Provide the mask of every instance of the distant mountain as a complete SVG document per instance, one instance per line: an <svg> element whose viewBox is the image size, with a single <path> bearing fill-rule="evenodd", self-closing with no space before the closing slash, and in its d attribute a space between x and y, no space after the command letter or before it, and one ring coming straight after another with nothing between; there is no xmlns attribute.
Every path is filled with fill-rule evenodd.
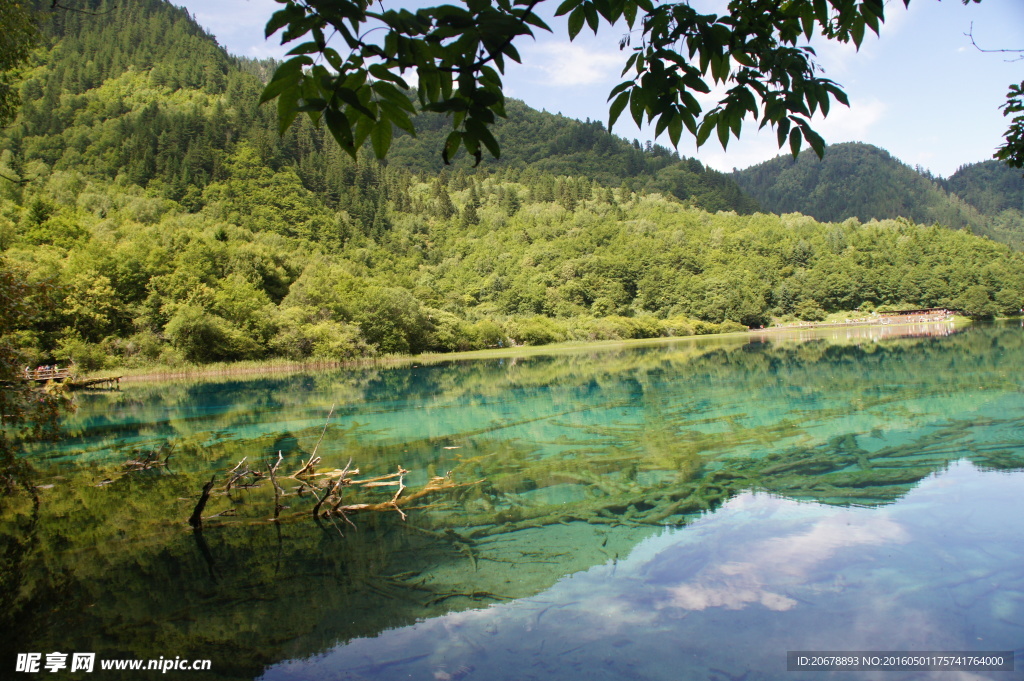
<svg viewBox="0 0 1024 681"><path fill-rule="evenodd" d="M957 195L985 215L993 216L1006 211L1014 211L1019 215L1024 209L1024 177L1019 169L1014 169L994 159L962 166L949 179L938 181L946 190Z"/></svg>
<svg viewBox="0 0 1024 681"><path fill-rule="evenodd" d="M1020 207L1024 189L1013 183L1014 170L995 168L1000 165L993 161L963 168L949 180L942 180L905 164L878 147L861 143L845 143L829 146L821 160L812 153L801 154L798 159L785 155L731 174L741 189L759 202L764 209L776 213L800 212L824 221L839 222L852 217L863 221L903 217L919 223L936 224L955 229L966 228L977 234L1020 248L1024 246L1024 215L1004 212L1009 205Z"/></svg>
<svg viewBox="0 0 1024 681"><path fill-rule="evenodd" d="M0 134L0 147L10 153L0 161L17 173L40 160L50 169L70 169L111 179L118 178L198 208L202 189L224 174L220 162L241 143L250 143L270 170L293 167L305 185L332 207L347 208L345 195L352 184L351 160L336 151L330 136L303 117L282 137L278 136L274 107L258 105L259 90L277 65L271 60L257 61L229 56L185 11L162 0L141 0L122 6L112 0L87 0L87 12L51 11L47 0L34 0L45 39L34 69L29 70L21 88L23 107L19 121ZM494 131L502 146L501 160L487 158L477 169L464 157L454 164L468 174L527 169L538 175L585 177L605 187L664 193L709 211L731 210L748 215L760 207L740 190L732 178L661 146L628 141L608 133L600 122L584 122L532 109L518 100L507 101L508 119L499 121ZM444 169L440 153L450 125L443 115L421 115L415 119L419 133L416 139L399 131L386 165L393 171L434 177ZM370 216L374 211L357 208L351 212Z"/></svg>

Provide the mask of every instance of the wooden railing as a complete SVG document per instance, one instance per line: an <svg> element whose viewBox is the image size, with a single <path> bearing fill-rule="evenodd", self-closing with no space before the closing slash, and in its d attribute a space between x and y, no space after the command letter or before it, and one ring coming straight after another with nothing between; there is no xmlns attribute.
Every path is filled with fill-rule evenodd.
<svg viewBox="0 0 1024 681"><path fill-rule="evenodd" d="M71 373L69 369L51 368L53 369L34 369L36 370L26 369L24 372L24 378L27 380L42 382L51 380L62 381L67 379Z"/></svg>

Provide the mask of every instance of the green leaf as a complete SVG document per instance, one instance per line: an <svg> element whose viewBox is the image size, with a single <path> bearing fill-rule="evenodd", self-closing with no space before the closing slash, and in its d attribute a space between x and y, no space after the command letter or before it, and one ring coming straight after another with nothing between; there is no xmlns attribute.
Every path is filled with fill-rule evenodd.
<svg viewBox="0 0 1024 681"><path fill-rule="evenodd" d="M294 79L280 79L269 82L262 92L260 97L259 104L263 104L279 95L287 89L296 89L300 75L296 75Z"/></svg>
<svg viewBox="0 0 1024 681"><path fill-rule="evenodd" d="M600 18L595 6L591 3L587 3L582 6L585 12L586 20L591 29L596 35L600 22Z"/></svg>
<svg viewBox="0 0 1024 681"><path fill-rule="evenodd" d="M683 125L681 118L675 117L670 122L668 126L669 137L674 147L678 147L682 133Z"/></svg>
<svg viewBox="0 0 1024 681"><path fill-rule="evenodd" d="M710 61L711 72L714 79L720 83L725 82L729 75L730 69L730 65L728 57L724 56L714 56Z"/></svg>
<svg viewBox="0 0 1024 681"><path fill-rule="evenodd" d="M862 21L855 21L851 29L851 34L853 42L858 49L862 44L865 32L865 23Z"/></svg>
<svg viewBox="0 0 1024 681"><path fill-rule="evenodd" d="M293 122L298 113L298 98L299 92L297 88L292 88L282 92L278 98L278 129L279 135L284 135Z"/></svg>
<svg viewBox="0 0 1024 681"><path fill-rule="evenodd" d="M416 136L416 130L411 120L403 110L391 102L386 100L382 100L377 103L384 114L398 127L414 137Z"/></svg>
<svg viewBox="0 0 1024 681"><path fill-rule="evenodd" d="M324 111L324 119L329 132L331 133L341 148L354 157L355 153L350 122L344 113L333 108L329 108Z"/></svg>
<svg viewBox="0 0 1024 681"><path fill-rule="evenodd" d="M578 7L572 11L568 19L568 33L571 41L573 40L580 32L586 19L585 13L582 7Z"/></svg>
<svg viewBox="0 0 1024 681"><path fill-rule="evenodd" d="M795 158L798 155L801 147L802 139L801 133L799 128L794 128L789 135L789 143L792 154Z"/></svg>
<svg viewBox="0 0 1024 681"><path fill-rule="evenodd" d="M343 61L337 51L328 47L323 50L324 55L330 65L337 70L341 71L343 67Z"/></svg>
<svg viewBox="0 0 1024 681"><path fill-rule="evenodd" d="M865 16L865 21L872 30L876 35L880 35L880 24L879 19L876 15L869 14Z"/></svg>
<svg viewBox="0 0 1024 681"><path fill-rule="evenodd" d="M360 101L356 91L346 87L340 87L335 89L334 93L337 97L367 118L374 121L377 115Z"/></svg>
<svg viewBox="0 0 1024 681"><path fill-rule="evenodd" d="M849 100L845 92L837 88L831 90L833 95L837 101L846 106L849 107Z"/></svg>
<svg viewBox="0 0 1024 681"><path fill-rule="evenodd" d="M717 116L716 114L710 113L704 119L700 125L697 132L696 138L697 148L701 147L707 141L710 136L711 132L715 129Z"/></svg>
<svg viewBox="0 0 1024 681"><path fill-rule="evenodd" d="M372 132L376 122L361 115L356 121L353 131L353 146L357 149L361 148Z"/></svg>
<svg viewBox="0 0 1024 681"><path fill-rule="evenodd" d="M559 6L555 12L555 16L561 16L569 12L579 6L583 0L564 0Z"/></svg>
<svg viewBox="0 0 1024 681"><path fill-rule="evenodd" d="M608 128L610 133L613 126L625 108L629 101L629 92L624 91L619 94L612 103L609 110L609 121Z"/></svg>
<svg viewBox="0 0 1024 681"><path fill-rule="evenodd" d="M279 66L261 95L260 104L270 100L277 96L285 89L296 87L303 76L302 71L303 66L312 65L314 60L307 56L298 56L286 61Z"/></svg>
<svg viewBox="0 0 1024 681"><path fill-rule="evenodd" d="M627 1L623 10L623 14L628 26L631 28L634 26L637 12L637 3L627 0Z"/></svg>
<svg viewBox="0 0 1024 681"><path fill-rule="evenodd" d="M827 0L813 0L814 15L817 22L822 25L827 25L829 18L829 13Z"/></svg>
<svg viewBox="0 0 1024 681"><path fill-rule="evenodd" d="M494 158L500 158L500 146L486 125L475 119L467 120L466 127L467 133L471 134L477 140L483 143ZM472 153L473 149L469 149L467 144L467 149Z"/></svg>
<svg viewBox="0 0 1024 681"><path fill-rule="evenodd" d="M718 137L722 146L723 150L727 148L730 132L729 121L723 116L718 119L717 128Z"/></svg>
<svg viewBox="0 0 1024 681"><path fill-rule="evenodd" d="M297 112L306 112L323 111L327 105L327 101L322 98L303 98L298 100Z"/></svg>
<svg viewBox="0 0 1024 681"><path fill-rule="evenodd" d="M819 106L823 116L827 116L830 109L830 103L827 90L823 87L817 87L817 95Z"/></svg>
<svg viewBox="0 0 1024 681"><path fill-rule="evenodd" d="M630 109L631 115L638 127L642 125L645 106L643 99L644 93L640 87L634 87L630 92Z"/></svg>
<svg viewBox="0 0 1024 681"><path fill-rule="evenodd" d="M265 29L265 38L268 38L283 27L295 21L303 19L305 15L304 10L299 6L289 3L289 6L273 14L267 23Z"/></svg>
<svg viewBox="0 0 1024 681"><path fill-rule="evenodd" d="M418 88L422 102L435 102L440 98L441 80L439 71L435 68L426 68L422 67L417 69L418 79L419 79Z"/></svg>
<svg viewBox="0 0 1024 681"><path fill-rule="evenodd" d="M756 62L751 56L743 52L732 52L732 57L737 63L750 68L756 68Z"/></svg>
<svg viewBox="0 0 1024 681"><path fill-rule="evenodd" d="M822 158L825 151L825 143L822 137L809 128L805 128L803 131L804 136L818 157Z"/></svg>
<svg viewBox="0 0 1024 681"><path fill-rule="evenodd" d="M415 112L415 108L407 95L390 83L386 81L378 80L373 83L371 87L378 94L384 98L405 110L411 112Z"/></svg>
<svg viewBox="0 0 1024 681"><path fill-rule="evenodd" d="M608 100L610 100L618 94L626 90L633 85L633 81L626 80L620 83L614 87L611 91L609 95Z"/></svg>
<svg viewBox="0 0 1024 681"><path fill-rule="evenodd" d="M804 13L801 17L802 25L805 37L810 40L813 34L814 24L813 14Z"/></svg>
<svg viewBox="0 0 1024 681"><path fill-rule="evenodd" d="M778 122L777 133L778 145L780 148L784 146L787 135L790 130L790 120L783 118Z"/></svg>
<svg viewBox="0 0 1024 681"><path fill-rule="evenodd" d="M384 64L375 63L377 64L371 64L368 68L369 73L375 78L381 81L387 81L395 83L401 87L408 89L408 86L402 78L388 69Z"/></svg>
<svg viewBox="0 0 1024 681"><path fill-rule="evenodd" d="M668 126L671 119L670 115L666 113L659 116L657 123L655 127L655 133L654 135L656 139L661 135Z"/></svg>
<svg viewBox="0 0 1024 681"><path fill-rule="evenodd" d="M382 117L373 127L371 134L371 144L377 158L382 159L386 156L391 144L393 136L392 124L390 120Z"/></svg>
<svg viewBox="0 0 1024 681"><path fill-rule="evenodd" d="M523 22L534 26L548 32L552 32L551 28L539 17L531 11L523 15Z"/></svg>
<svg viewBox="0 0 1024 681"><path fill-rule="evenodd" d="M507 55L513 60L518 63L522 63L521 57L517 50L512 43L508 43L504 48L503 52Z"/></svg>
<svg viewBox="0 0 1024 681"><path fill-rule="evenodd" d="M445 165L450 165L452 159L462 143L462 133L458 131L452 131L447 138L442 153L442 159Z"/></svg>
<svg viewBox="0 0 1024 681"><path fill-rule="evenodd" d="M285 54L287 56L318 53L320 52L320 46L315 42L311 41L300 44Z"/></svg>

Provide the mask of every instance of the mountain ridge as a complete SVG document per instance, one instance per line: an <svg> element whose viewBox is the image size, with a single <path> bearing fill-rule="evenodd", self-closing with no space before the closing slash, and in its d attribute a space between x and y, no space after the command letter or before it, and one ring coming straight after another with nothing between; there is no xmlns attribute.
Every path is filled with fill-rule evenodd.
<svg viewBox="0 0 1024 681"><path fill-rule="evenodd" d="M992 161L964 165L948 179L936 178L926 171L911 167L877 146L858 142L829 145L822 160L806 152L796 159L785 154L731 174L741 188L770 212L780 213L797 212L830 222L840 222L851 217L863 221L902 217L925 224L935 223L955 229L966 228L977 234L1020 248L1024 247L1024 212L1006 207L1008 201L1024 207L1024 180L1017 187L1006 175L1015 173L1006 166L1005 171L992 167L1002 165ZM978 175L978 167L990 176L998 175L1005 186L1015 188L1017 200L993 191L984 192L981 179L968 180Z"/></svg>

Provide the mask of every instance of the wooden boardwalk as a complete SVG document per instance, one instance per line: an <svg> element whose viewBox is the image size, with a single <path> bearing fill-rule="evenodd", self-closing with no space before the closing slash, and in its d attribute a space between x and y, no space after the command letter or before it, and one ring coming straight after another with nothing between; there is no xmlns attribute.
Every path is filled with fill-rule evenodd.
<svg viewBox="0 0 1024 681"><path fill-rule="evenodd" d="M45 369L27 370L24 373L25 379L30 381L44 383L48 381L55 381L60 382L69 378L71 373L69 369Z"/></svg>
<svg viewBox="0 0 1024 681"><path fill-rule="evenodd" d="M39 369L35 370L25 370L24 375L25 380L38 383L45 383L51 381L63 383L71 390L91 388L119 389L120 376L112 376L81 379L74 377L69 369Z"/></svg>

